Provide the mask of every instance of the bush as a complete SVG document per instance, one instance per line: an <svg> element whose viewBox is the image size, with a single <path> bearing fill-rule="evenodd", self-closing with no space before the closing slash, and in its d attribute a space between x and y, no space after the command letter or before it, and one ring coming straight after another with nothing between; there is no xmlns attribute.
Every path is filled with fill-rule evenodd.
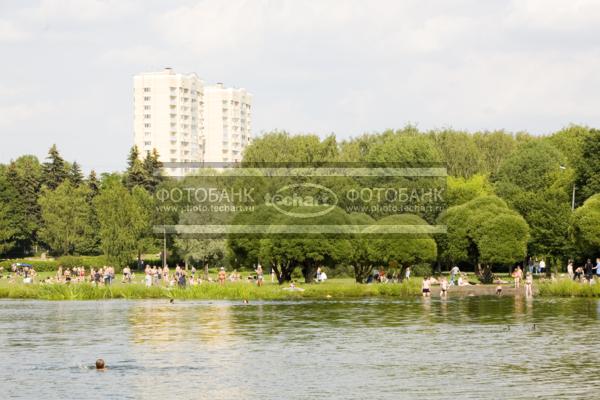
<svg viewBox="0 0 600 400"><path fill-rule="evenodd" d="M56 271L58 267L58 263L55 261L41 261L37 260L33 261L25 259L14 259L10 260L4 260L0 262L0 267L3 267L5 271L11 271L11 265L15 263L23 263L32 265L37 272L51 272Z"/></svg>
<svg viewBox="0 0 600 400"><path fill-rule="evenodd" d="M325 268L324 270L328 277L329 278L354 278L354 268L349 265L338 265L333 268Z"/></svg>
<svg viewBox="0 0 600 400"><path fill-rule="evenodd" d="M416 264L411 266L411 275L416 276L427 276L432 275L433 271L432 265L428 263L419 263L421 264Z"/></svg>

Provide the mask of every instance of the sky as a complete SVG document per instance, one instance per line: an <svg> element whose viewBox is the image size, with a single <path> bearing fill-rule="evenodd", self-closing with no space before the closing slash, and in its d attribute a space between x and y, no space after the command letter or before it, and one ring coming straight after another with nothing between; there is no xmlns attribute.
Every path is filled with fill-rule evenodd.
<svg viewBox="0 0 600 400"><path fill-rule="evenodd" d="M0 0L0 164L24 154L33 154L43 159L52 143L56 143L64 158L100 172L122 170L133 139L132 78L137 73L172 67L176 72L196 72L207 85L223 81L227 86L244 87L253 94L253 136L276 129L295 133L335 134L340 139L412 124L423 130L449 128L471 131L503 129L544 135L574 123L600 128L600 0L585 0L437 0L226 0L179 1L127 0Z"/></svg>

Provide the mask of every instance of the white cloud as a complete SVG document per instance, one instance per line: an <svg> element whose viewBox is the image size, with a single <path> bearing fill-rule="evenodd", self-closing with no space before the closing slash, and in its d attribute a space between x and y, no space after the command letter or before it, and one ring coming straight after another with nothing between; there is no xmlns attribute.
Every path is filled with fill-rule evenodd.
<svg viewBox="0 0 600 400"><path fill-rule="evenodd" d="M43 117L54 109L54 107L47 103L38 102L34 103L28 104L23 103L19 104L0 106L0 128L15 128L18 124L29 123L29 122Z"/></svg>
<svg viewBox="0 0 600 400"><path fill-rule="evenodd" d="M11 86L0 84L0 125L18 133L18 138L44 134L72 153L85 157L89 163L110 162L120 166L131 140L131 77L133 73L170 66L181 72L196 72L207 82L223 81L227 84L248 88L254 95L253 128L255 132L277 128L296 132L337 133L342 137L414 123L425 129L447 126L463 129L493 129L528 130L534 133L556 130L573 121L600 126L600 47L600 3L596 0L498 0L494 1L346 0L187 0L168 2L144 0L41 0L26 8L4 9L0 25L0 41L26 41L26 46L7 46L2 58L12 62L0 64L0 73ZM96 148L82 149L89 137L104 137L106 149L122 148L114 154L98 154ZM17 148L18 143L2 141L2 148ZM85 137L80 133L80 122L87 126ZM27 94L18 88L31 87ZM27 105L36 98L40 104Z"/></svg>
<svg viewBox="0 0 600 400"><path fill-rule="evenodd" d="M560 30L578 30L590 28L598 29L600 22L600 2L594 0L512 0L509 10L508 19L508 24L537 29Z"/></svg>
<svg viewBox="0 0 600 400"><path fill-rule="evenodd" d="M120 18L133 12L144 4L143 2L127 0L41 0L36 6L22 9L20 13L24 18L47 22L63 22L67 21L82 22L90 22L102 20Z"/></svg>
<svg viewBox="0 0 600 400"><path fill-rule="evenodd" d="M30 33L17 27L12 21L4 20L0 20L0 42L19 42L27 39L31 36Z"/></svg>

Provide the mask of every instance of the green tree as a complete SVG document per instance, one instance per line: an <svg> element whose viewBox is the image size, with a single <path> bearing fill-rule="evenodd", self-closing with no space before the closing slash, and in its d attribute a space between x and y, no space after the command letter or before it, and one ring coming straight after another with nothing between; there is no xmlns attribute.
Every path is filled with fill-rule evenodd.
<svg viewBox="0 0 600 400"><path fill-rule="evenodd" d="M137 186L142 186L140 187L147 188L150 177L147 170L145 169L144 164L139 157L139 151L137 146L133 146L130 151L128 158L128 166L124 176L123 181L124 185L130 190Z"/></svg>
<svg viewBox="0 0 600 400"><path fill-rule="evenodd" d="M58 186L55 190L44 189L39 199L43 224L39 234L41 240L48 245L52 252L59 255L70 254L77 252L85 236L87 221L90 210L87 201L88 189L85 187L75 187L69 181L65 181Z"/></svg>
<svg viewBox="0 0 600 400"><path fill-rule="evenodd" d="M43 184L51 190L55 189L70 176L67 165L61 156L55 144L49 150L47 159L48 161L43 164Z"/></svg>
<svg viewBox="0 0 600 400"><path fill-rule="evenodd" d="M509 134L503 131L495 131L493 132L478 132L473 135L473 139L477 147L481 157L482 167L479 173L486 174L493 176L497 173L505 158L511 155L513 151L517 148L517 144L512 135Z"/></svg>
<svg viewBox="0 0 600 400"><path fill-rule="evenodd" d="M82 184L84 179L84 177L80 167L78 163L74 161L71 165L68 176L68 178L70 181L74 186L78 186Z"/></svg>
<svg viewBox="0 0 600 400"><path fill-rule="evenodd" d="M378 260L374 261L372 257L373 251L371 248L373 246L374 242L373 238L367 235L359 233L351 236L351 244L352 252L350 256L349 261L354 270L356 283L364 283L373 270L374 265ZM363 213L350 214L350 220L355 225L361 226L361 231L367 229L376 222L374 219L368 215Z"/></svg>
<svg viewBox="0 0 600 400"><path fill-rule="evenodd" d="M99 192L100 188L100 184L97 178L96 172L93 170L91 170L89 175L87 179L87 183L88 187L90 190L90 198L93 199Z"/></svg>
<svg viewBox="0 0 600 400"><path fill-rule="evenodd" d="M344 211L336 207L324 215L319 217L309 217L299 218L295 216L288 216L282 219L280 224L271 226L268 237L261 240L261 258L270 260L270 264L275 270L280 282L291 280L291 274L296 268L300 268L306 283L313 283L318 266L333 266L340 263L349 261L352 250L349 234L330 235L311 230L307 233L299 234L290 234L288 228L317 225L335 226L351 225L352 221ZM316 213L319 209L315 206L310 207L298 207L293 211L297 213Z"/></svg>
<svg viewBox="0 0 600 400"><path fill-rule="evenodd" d="M600 252L600 194L596 194L587 199L581 207L577 208L573 214L570 229L571 238L577 247L582 253L583 258L590 258L597 257Z"/></svg>
<svg viewBox="0 0 600 400"><path fill-rule="evenodd" d="M6 169L6 177L13 189L15 194L13 209L13 215L18 222L17 226L18 232L16 239L15 252L22 255L30 252L37 242L37 233L41 224L41 214L38 199L41 191L42 179L42 167L36 156L26 155L18 158L10 163Z"/></svg>
<svg viewBox="0 0 600 400"><path fill-rule="evenodd" d="M133 259L138 250L138 241L150 233L146 231L149 225L147 212L133 194L128 191L119 180L112 178L103 182L100 192L95 198L94 202L100 227L101 247L109 262L123 266Z"/></svg>
<svg viewBox="0 0 600 400"><path fill-rule="evenodd" d="M442 155L443 162L446 164L449 175L463 178L469 178L481 171L483 162L480 157L480 152L472 136L467 133L448 130L439 131L433 132L429 135L434 139L436 146Z"/></svg>
<svg viewBox="0 0 600 400"><path fill-rule="evenodd" d="M143 162L143 168L145 172L146 180L144 184L145 189L150 193L154 193L157 187L159 186L163 179L162 172L163 165L161 161L157 150L154 148L152 152L147 152L146 156Z"/></svg>
<svg viewBox="0 0 600 400"><path fill-rule="evenodd" d="M19 226L20 221L15 208L16 205L15 200L18 195L3 173L0 173L0 257L11 251L16 245L20 233Z"/></svg>
<svg viewBox="0 0 600 400"><path fill-rule="evenodd" d="M286 132L273 132L264 135L254 140L244 151L243 165L256 167L263 166L268 166L273 163L279 163L290 165L301 163L307 163L314 167L321 163L336 161L338 149L335 137L332 135L321 141L317 135L299 135L293 136Z"/></svg>
<svg viewBox="0 0 600 400"><path fill-rule="evenodd" d="M600 192L600 130L596 129L591 129L588 134L582 139L581 157L575 162L576 170L576 179L575 183L577 187L577 201L579 205L586 199Z"/></svg>
<svg viewBox="0 0 600 400"><path fill-rule="evenodd" d="M431 235L419 228L428 226L428 223L418 216L409 214L401 214L397 215L392 215L378 220L376 225L366 230L370 234L374 234L379 237L372 240L372 245L369 246L369 256L374 263L389 265L392 263L400 265L404 267L412 266L416 264L429 263L435 261L437 254L437 246L435 241ZM392 234L386 229L390 227L407 226L410 228L408 232L400 234Z"/></svg>
<svg viewBox="0 0 600 400"><path fill-rule="evenodd" d="M496 192L524 217L530 227L529 253L535 255L549 255L555 257L561 257L568 249L568 230L570 215L569 189L572 182L572 174L570 170L563 171L560 167L566 164L567 160L560 151L547 141L532 141L521 146L509 157L504 161L497 175Z"/></svg>
<svg viewBox="0 0 600 400"><path fill-rule="evenodd" d="M440 260L448 265L464 262L474 266L480 263L501 266L509 266L513 263L524 258L529 235L529 228L525 220L516 212L510 209L504 201L495 196L483 196L457 206L451 207L439 216L439 223L447 226L448 233L437 235L437 240L440 251Z"/></svg>
<svg viewBox="0 0 600 400"><path fill-rule="evenodd" d="M467 179L461 177L447 176L447 187L445 199L448 206L453 206L462 204L481 196L490 195L494 193L493 187L485 175L476 174Z"/></svg>

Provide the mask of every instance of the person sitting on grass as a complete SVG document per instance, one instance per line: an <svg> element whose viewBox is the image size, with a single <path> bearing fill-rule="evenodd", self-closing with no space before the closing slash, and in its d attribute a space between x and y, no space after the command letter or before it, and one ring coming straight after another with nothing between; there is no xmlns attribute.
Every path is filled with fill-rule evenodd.
<svg viewBox="0 0 600 400"><path fill-rule="evenodd" d="M573 279L576 281L581 281L581 279L583 275L584 270L583 269L581 266L578 266L575 270Z"/></svg>
<svg viewBox="0 0 600 400"><path fill-rule="evenodd" d="M305 289L297 287L296 286L294 282L290 282L290 286L287 288L283 288L283 290L294 291L304 291Z"/></svg>
<svg viewBox="0 0 600 400"><path fill-rule="evenodd" d="M123 278L122 283L131 283L131 271L129 267L127 266L126 265L123 269Z"/></svg>

